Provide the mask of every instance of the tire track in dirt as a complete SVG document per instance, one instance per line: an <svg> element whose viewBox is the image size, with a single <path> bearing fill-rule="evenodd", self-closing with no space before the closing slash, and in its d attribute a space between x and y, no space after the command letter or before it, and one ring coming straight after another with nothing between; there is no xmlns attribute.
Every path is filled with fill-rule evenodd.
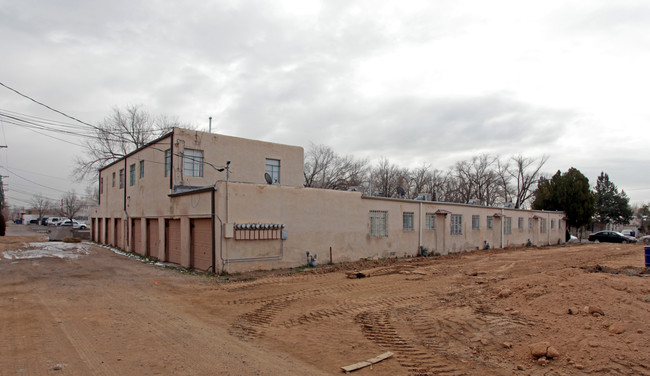
<svg viewBox="0 0 650 376"><path fill-rule="evenodd" d="M369 340L382 347L395 353L397 360L402 367L406 368L409 375L417 376L434 375L463 375L468 374L462 370L466 369L466 365L457 365L459 362L438 352L434 352L409 342L401 336L391 322L389 313L386 309L378 312L365 311L359 314L355 318L355 322L360 325L363 335Z"/></svg>

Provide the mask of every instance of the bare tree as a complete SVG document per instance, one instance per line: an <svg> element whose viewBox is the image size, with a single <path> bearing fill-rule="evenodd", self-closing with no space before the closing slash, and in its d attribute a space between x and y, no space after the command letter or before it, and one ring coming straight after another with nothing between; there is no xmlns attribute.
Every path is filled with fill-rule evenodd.
<svg viewBox="0 0 650 376"><path fill-rule="evenodd" d="M305 187L341 190L346 190L361 185L366 178L368 170L368 164L367 160L361 159L356 159L351 156L338 156L329 146L323 145L316 145L312 144L305 157L304 170L304 183Z"/></svg>
<svg viewBox="0 0 650 376"><path fill-rule="evenodd" d="M407 180L406 178L407 174L396 165L391 163L387 158L382 157L377 166L372 169L371 177L372 185L372 191L370 195L382 197L393 197L398 196L398 187L400 187L406 191L403 185Z"/></svg>
<svg viewBox="0 0 650 376"><path fill-rule="evenodd" d="M70 191L63 195L61 199L61 205L59 209L59 213L62 217L70 219L72 223L72 221L77 214L86 204L86 203L79 199L74 191Z"/></svg>
<svg viewBox="0 0 650 376"><path fill-rule="evenodd" d="M529 158L519 155L511 157L512 164L512 168L508 169L510 174L516 184L515 191L515 208L520 208L524 207L529 199L534 196L536 186L541 176L541 169L548 159L549 157L545 155L539 158Z"/></svg>
<svg viewBox="0 0 650 376"><path fill-rule="evenodd" d="M89 178L95 178L99 169L124 156L160 136L168 132L174 127L190 127L186 124L181 124L175 119L164 116L154 116L143 109L141 105L130 105L123 109L115 107L110 115L97 125L94 132L94 137L85 142L86 153L85 157L76 157L74 175L79 181Z"/></svg>
<svg viewBox="0 0 650 376"><path fill-rule="evenodd" d="M39 218L38 217L39 223L43 217L49 210L51 206L50 200L45 197L41 194L37 194L32 197L31 202L32 207L37 211Z"/></svg>

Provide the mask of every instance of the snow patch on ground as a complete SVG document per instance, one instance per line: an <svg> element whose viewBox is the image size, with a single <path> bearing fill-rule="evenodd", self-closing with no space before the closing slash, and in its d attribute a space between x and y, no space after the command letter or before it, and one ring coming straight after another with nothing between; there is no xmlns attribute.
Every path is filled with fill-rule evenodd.
<svg viewBox="0 0 650 376"><path fill-rule="evenodd" d="M89 254L90 252L87 244L79 243L49 242L33 242L31 243L25 244L23 248L3 252L3 258L10 260L31 259L35 259L47 257L63 259L75 259L83 255Z"/></svg>

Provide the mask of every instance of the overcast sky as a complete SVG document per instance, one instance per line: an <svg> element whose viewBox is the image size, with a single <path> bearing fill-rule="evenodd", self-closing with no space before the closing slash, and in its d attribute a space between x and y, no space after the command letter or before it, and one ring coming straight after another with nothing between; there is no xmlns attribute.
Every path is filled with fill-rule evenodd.
<svg viewBox="0 0 650 376"><path fill-rule="evenodd" d="M416 167L426 163L441 170L480 153L550 157L544 169L549 174L577 167L594 185L601 170L636 203L650 202L650 141L647 124L650 117L650 1L548 0L544 1L466 0L409 1L295 0L252 1L0 0L0 82L57 109L92 124L100 122L115 107L140 104L154 114L165 114L207 130L209 116L213 117L213 132L308 147L311 142L329 145L337 152L377 160L382 156L403 167ZM36 192L55 199L71 188L72 157L85 153L78 138L30 130L0 121L0 164L9 204L25 206ZM0 110L72 123L64 118L0 86Z"/></svg>

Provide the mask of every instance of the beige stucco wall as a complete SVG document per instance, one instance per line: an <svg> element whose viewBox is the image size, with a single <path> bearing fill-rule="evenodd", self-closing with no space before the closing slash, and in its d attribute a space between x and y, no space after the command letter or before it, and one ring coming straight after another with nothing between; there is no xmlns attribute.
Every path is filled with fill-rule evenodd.
<svg viewBox="0 0 650 376"><path fill-rule="evenodd" d="M230 272L300 266L306 263L306 252L317 254L319 263L328 263L331 246L333 262L353 261L363 258L379 258L413 256L418 254L419 245L439 254L484 248L486 243L495 248L526 245L530 239L533 245L556 244L564 239L563 213L494 208L469 205L380 198L363 198L360 193L302 188L303 152L302 148L179 129L175 129L173 137L163 138L102 170L103 186L99 205L91 209L92 225L107 224L93 230L96 240L106 243L117 244L130 251L133 232L139 232L143 249L147 248L147 219L160 219L148 230L157 233L158 241L151 245L150 256L165 260L165 219L180 219L181 265L190 266L191 218L212 218L211 203L214 194L215 254L217 271L225 270ZM206 164L203 177L182 177L182 154L183 148L203 149L205 162L223 166L226 160L231 160L230 182L225 182L225 172L218 172ZM264 240L242 240L231 236L237 224L281 224L288 237L284 241L276 234ZM371 237L369 213L373 210L387 211L387 237ZM266 158L280 159L281 163L281 185L267 185L264 180ZM207 191L172 196L170 185L214 186ZM164 176L164 152L174 143L173 172L171 179ZM451 215L462 215L462 233L451 235ZM403 212L412 212L414 216L413 230L403 230ZM435 230L426 230L426 213L441 213L435 215ZM502 235L502 225L507 217L512 218L512 233ZM129 170L131 165L137 166L134 185L130 184ZM125 187L119 188L119 169L125 169ZM479 229L472 229L472 215L479 215ZM547 232L540 231L542 219L547 219ZM139 228L133 228L133 218L141 218ZM487 217L493 218L493 229L487 229ZM140 178L140 161L144 161L144 177ZM532 231L528 226L528 218L534 218ZM518 226L518 217L523 217L523 229ZM112 185L112 173L116 174L116 184ZM114 242L114 233L122 236ZM116 224L120 226L120 231L115 230Z"/></svg>

